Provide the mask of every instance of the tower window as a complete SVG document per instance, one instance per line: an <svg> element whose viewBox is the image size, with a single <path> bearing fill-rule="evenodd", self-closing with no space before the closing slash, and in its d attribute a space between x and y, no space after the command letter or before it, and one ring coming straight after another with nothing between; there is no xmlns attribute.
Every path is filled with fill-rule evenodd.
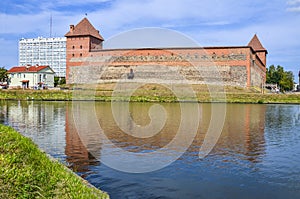
<svg viewBox="0 0 300 199"><path fill-rule="evenodd" d="M82 57L82 53L80 53L80 57Z"/></svg>
<svg viewBox="0 0 300 199"><path fill-rule="evenodd" d="M72 49L75 49L75 46L72 46Z"/></svg>
<svg viewBox="0 0 300 199"><path fill-rule="evenodd" d="M72 54L72 58L73 57L76 55Z"/></svg>
<svg viewBox="0 0 300 199"><path fill-rule="evenodd" d="M80 45L80 49L82 49L82 45Z"/></svg>

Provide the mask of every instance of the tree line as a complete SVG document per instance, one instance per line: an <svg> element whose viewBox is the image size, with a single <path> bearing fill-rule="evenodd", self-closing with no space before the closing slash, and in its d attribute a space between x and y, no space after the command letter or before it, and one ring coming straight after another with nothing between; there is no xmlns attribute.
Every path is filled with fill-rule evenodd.
<svg viewBox="0 0 300 199"><path fill-rule="evenodd" d="M269 84L277 84L282 92L286 91L290 91L293 90L294 86L294 76L292 71L285 71L283 67L279 65L276 67L273 65L272 65L267 68L266 77L266 83Z"/></svg>
<svg viewBox="0 0 300 199"><path fill-rule="evenodd" d="M5 67L0 67L0 82L7 82L8 78L7 69L6 71Z"/></svg>

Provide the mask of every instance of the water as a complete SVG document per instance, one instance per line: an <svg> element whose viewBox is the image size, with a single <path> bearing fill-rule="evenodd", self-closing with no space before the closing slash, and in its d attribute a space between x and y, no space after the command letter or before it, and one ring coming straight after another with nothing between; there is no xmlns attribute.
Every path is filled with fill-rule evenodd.
<svg viewBox="0 0 300 199"><path fill-rule="evenodd" d="M118 115L124 119L117 124L114 119L110 103L97 103L83 102L76 104L68 102L32 102L2 101L0 105L0 119L2 123L12 126L39 145L42 149L65 164L94 185L109 193L112 198L272 198L299 198L300 190L300 105L261 105L239 104L227 104L226 117L222 133L215 147L204 159L199 159L199 151L204 139L211 120L211 112L212 108L210 104L199 104L200 116L198 129L191 145L178 159L162 169L146 173L126 173L111 168L102 163L102 160L112 159L122 161L125 156L120 156L116 149L121 148L129 152L145 154L155 151L165 146L175 138L180 124L182 111L179 104L162 104L167 118L164 127L156 134L146 138L137 138L132 135L125 134L120 127L120 123L127 124L132 129L133 123L128 118L128 113L119 111ZM129 107L130 115L139 126L144 126L150 124L151 120L148 114L151 103L131 103ZM113 144L100 140L98 134L92 131L94 122L93 117L97 120L108 138ZM166 150L166 158L182 151L184 140L178 146L170 151ZM178 137L182 140L194 133L189 131L190 126L185 126L185 136ZM161 112L154 111L152 117L162 119ZM197 117L187 116L189 121L193 123ZM193 104L185 104L185 109L194 108ZM164 159L160 157L153 160L153 164ZM122 110L122 106L118 104L118 110ZM134 168L137 164L130 165ZM117 165L121 167L127 165Z"/></svg>

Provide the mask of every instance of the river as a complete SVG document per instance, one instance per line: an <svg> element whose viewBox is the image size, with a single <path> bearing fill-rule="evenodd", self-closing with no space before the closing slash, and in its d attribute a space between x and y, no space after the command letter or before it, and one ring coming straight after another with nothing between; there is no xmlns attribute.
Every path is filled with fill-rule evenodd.
<svg viewBox="0 0 300 199"><path fill-rule="evenodd" d="M30 138L44 151L60 161L97 187L109 193L112 198L243 198L299 198L300 192L300 105L291 105L233 104L213 104L172 103L161 104L154 106L150 103L131 103L123 105L122 103L84 102L43 102L21 101L0 101L0 119L1 123L12 126L24 135ZM210 139L206 137L211 127L214 136L208 143L209 153L202 156L202 146ZM218 127L222 127L218 135ZM101 128L101 133L97 132Z"/></svg>

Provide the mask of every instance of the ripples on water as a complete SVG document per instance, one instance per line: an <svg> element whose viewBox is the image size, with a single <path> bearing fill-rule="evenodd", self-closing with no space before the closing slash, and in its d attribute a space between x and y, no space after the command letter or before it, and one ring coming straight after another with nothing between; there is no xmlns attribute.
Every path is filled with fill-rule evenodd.
<svg viewBox="0 0 300 199"><path fill-rule="evenodd" d="M170 165L157 171L141 174L130 174L116 171L100 163L102 146L96 143L97 138L89 137L90 148L99 153L93 153L84 146L78 134L73 119L72 104L64 102L27 102L7 101L1 103L1 122L12 126L28 137L34 140L41 148L67 165L94 185L108 192L112 198L299 198L300 190L300 105L250 105L228 104L226 119L222 133L218 143L207 157L199 160L198 154L210 121L210 104L201 104L202 117L198 131L193 143L181 157ZM163 147L173 139L177 131L181 116L178 112L178 104L162 104L169 116L164 129L158 134L150 138L138 139L123 133L114 121L110 108L110 103L96 103L97 117L107 136L117 146L132 152L142 152L147 153ZM131 115L135 122L142 126L149 123L148 111L151 104L134 103L130 105ZM116 154L111 154L111 158L116 158ZM90 113L81 113L85 116ZM111 150L116 146L111 145Z"/></svg>

